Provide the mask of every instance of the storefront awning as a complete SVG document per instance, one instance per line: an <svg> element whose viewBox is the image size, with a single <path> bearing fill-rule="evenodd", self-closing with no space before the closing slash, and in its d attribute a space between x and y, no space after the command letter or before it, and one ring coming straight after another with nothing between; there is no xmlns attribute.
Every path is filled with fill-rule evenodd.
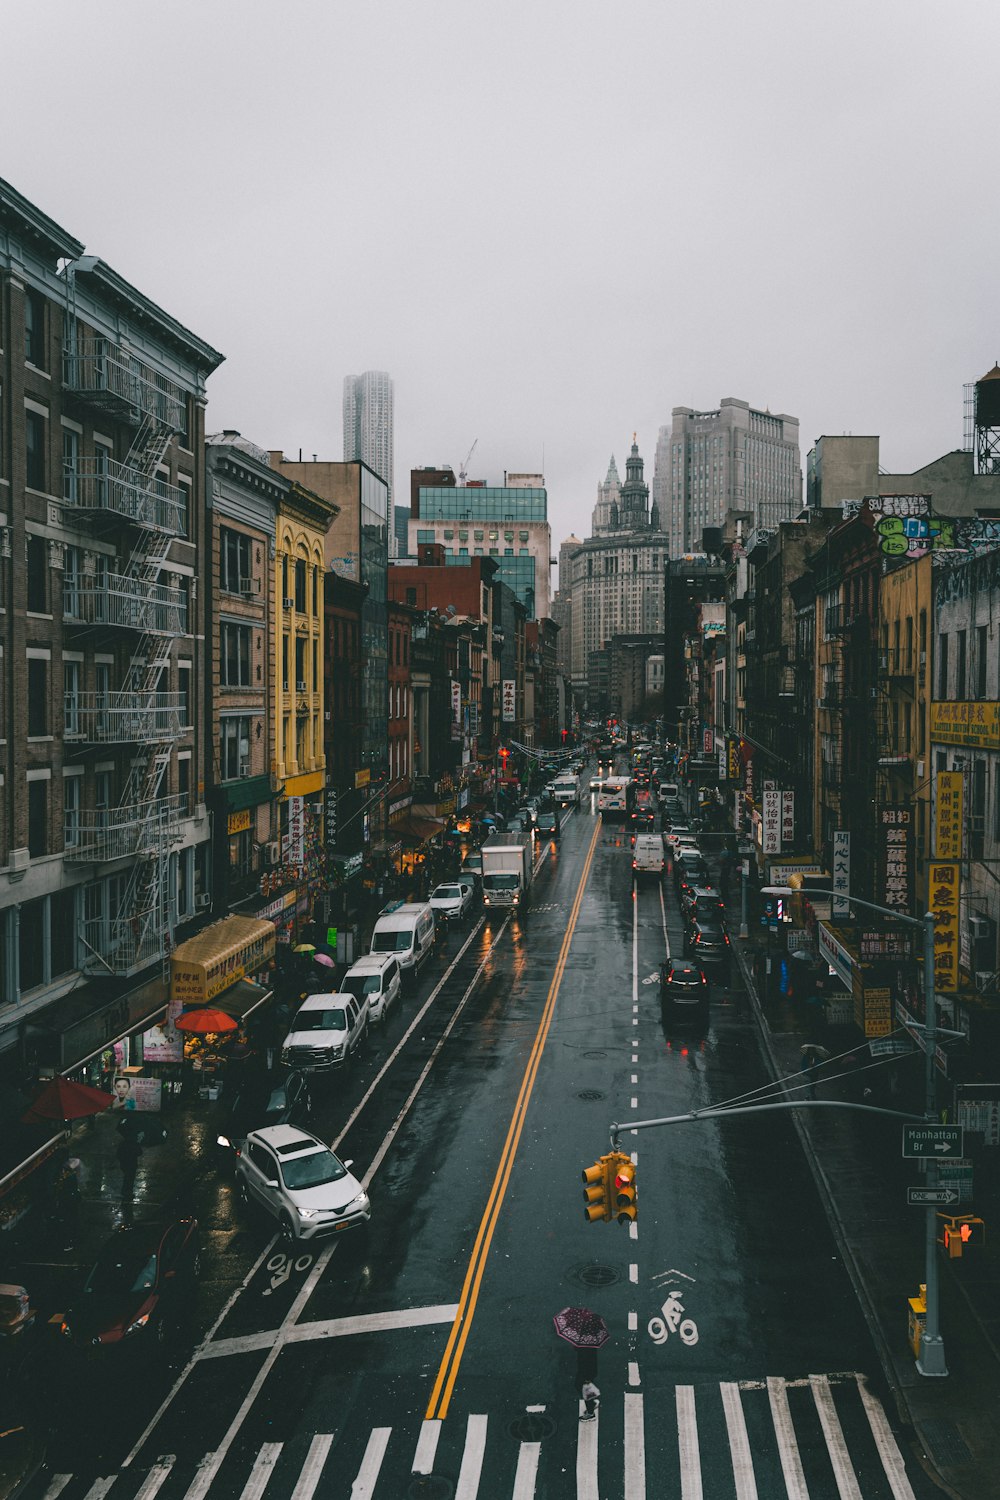
<svg viewBox="0 0 1000 1500"><path fill-rule="evenodd" d="M447 825L444 820L412 818L408 818L395 825L390 825L390 832L401 838L405 842L419 844L429 842L443 832Z"/></svg>
<svg viewBox="0 0 1000 1500"><path fill-rule="evenodd" d="M214 1005L237 1020L245 1021L272 997L272 989L242 979L214 998Z"/></svg>
<svg viewBox="0 0 1000 1500"><path fill-rule="evenodd" d="M218 998L239 980L267 968L275 949L275 927L269 921L231 914L178 946L171 958L171 996L188 1004L202 1004Z"/></svg>

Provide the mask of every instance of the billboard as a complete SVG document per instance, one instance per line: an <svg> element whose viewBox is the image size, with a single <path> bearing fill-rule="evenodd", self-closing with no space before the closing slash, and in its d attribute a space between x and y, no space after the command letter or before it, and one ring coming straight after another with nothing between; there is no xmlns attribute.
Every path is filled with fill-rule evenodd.
<svg viewBox="0 0 1000 1500"><path fill-rule="evenodd" d="M506 723L514 723L516 718L516 685L514 679L503 679L502 684L502 721Z"/></svg>
<svg viewBox="0 0 1000 1500"><path fill-rule="evenodd" d="M850 917L850 904L847 898L850 890L850 852L851 836L848 830L836 830L833 837L833 861L832 888L837 893L832 902L832 918L836 920Z"/></svg>
<svg viewBox="0 0 1000 1500"><path fill-rule="evenodd" d="M959 862L932 861L929 868L929 898L935 921L934 953L935 989L944 992L953 992L958 989L959 966L959 920L960 868Z"/></svg>
<svg viewBox="0 0 1000 1500"><path fill-rule="evenodd" d="M879 870L882 904L910 915L913 899L913 811L910 805L884 805L878 809L878 844Z"/></svg>
<svg viewBox="0 0 1000 1500"><path fill-rule="evenodd" d="M961 860L963 852L964 803L964 773L957 771L937 773L936 787L935 857L944 860Z"/></svg>

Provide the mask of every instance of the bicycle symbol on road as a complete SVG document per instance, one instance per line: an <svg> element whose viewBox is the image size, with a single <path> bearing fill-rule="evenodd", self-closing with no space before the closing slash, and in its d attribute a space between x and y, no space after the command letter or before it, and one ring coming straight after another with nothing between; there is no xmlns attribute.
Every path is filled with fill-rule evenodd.
<svg viewBox="0 0 1000 1500"><path fill-rule="evenodd" d="M685 1315L685 1310L680 1291L672 1288L661 1306L660 1314L652 1316L646 1326L652 1341L658 1345L665 1345L671 1333L679 1336L683 1344L689 1347L697 1344L699 1337L697 1325L691 1317ZM671 1270L653 1278L654 1283L659 1283L661 1291L665 1284L680 1278L693 1284L693 1278L676 1270Z"/></svg>
<svg viewBox="0 0 1000 1500"><path fill-rule="evenodd" d="M267 1296L287 1281L293 1270L303 1272L308 1269L312 1262L313 1258L311 1254L303 1253L293 1260L292 1256L279 1252L271 1256L265 1268L272 1273L270 1286L264 1290L263 1295Z"/></svg>

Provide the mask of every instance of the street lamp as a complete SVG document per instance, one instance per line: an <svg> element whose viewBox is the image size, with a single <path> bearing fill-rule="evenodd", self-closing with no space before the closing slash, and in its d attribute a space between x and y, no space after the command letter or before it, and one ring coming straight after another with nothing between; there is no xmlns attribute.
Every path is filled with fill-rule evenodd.
<svg viewBox="0 0 1000 1500"><path fill-rule="evenodd" d="M839 898L889 917L902 924L921 929L923 934L924 994L925 1019L924 1032L925 1069L925 1119L934 1121L936 1110L936 1080L934 1071L937 1029L934 975L934 947L935 917L932 910L919 918L839 892L810 886L805 890L791 886L764 886L762 894L788 896L805 894ZM925 1239L926 1319L921 1340L921 1353L915 1364L918 1372L927 1377L948 1376L944 1347L939 1325L939 1296L936 1248L936 1211L933 1205L926 1209ZM937 1161L932 1157L927 1164L927 1185L931 1190L938 1185Z"/></svg>

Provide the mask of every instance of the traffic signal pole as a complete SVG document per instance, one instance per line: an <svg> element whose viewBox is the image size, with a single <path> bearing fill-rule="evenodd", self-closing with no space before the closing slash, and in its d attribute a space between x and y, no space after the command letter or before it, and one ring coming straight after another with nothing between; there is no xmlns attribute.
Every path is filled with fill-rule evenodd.
<svg viewBox="0 0 1000 1500"><path fill-rule="evenodd" d="M925 1210L925 1246L926 1318L921 1339L921 1351L916 1363L917 1370L926 1377L943 1377L948 1375L943 1339L940 1331L938 1267L936 1250L937 1228L935 1208L931 1206ZM936 1111L936 1085L935 1062L937 1031L936 998L934 975L934 944L935 922L933 911L928 911L923 918L924 940L923 964L924 968L925 1028L924 1040L925 1056L925 1119L933 1122ZM927 1187L933 1190L938 1184L938 1160L933 1155L927 1165Z"/></svg>

